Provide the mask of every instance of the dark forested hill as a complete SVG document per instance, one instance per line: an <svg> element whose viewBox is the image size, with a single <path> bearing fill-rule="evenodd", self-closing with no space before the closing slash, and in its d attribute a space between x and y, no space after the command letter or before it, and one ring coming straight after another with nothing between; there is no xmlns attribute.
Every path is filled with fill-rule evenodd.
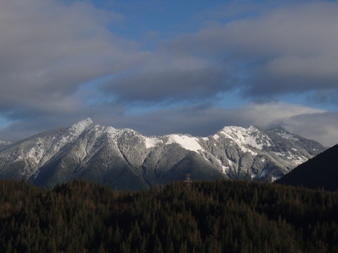
<svg viewBox="0 0 338 253"><path fill-rule="evenodd" d="M338 191L338 145L336 145L295 168L295 169L276 182L281 184L299 186L299 185L310 188L314 189L318 188L322 188L326 190L334 191Z"/></svg>
<svg viewBox="0 0 338 253"><path fill-rule="evenodd" d="M76 181L58 186L51 190L37 188L24 182L0 181L0 252L167 252L245 252L250 253L261 252L338 252L338 193L329 192L262 183L251 183L240 181L228 181L220 180L215 182L194 182L188 185L181 182L137 192L113 191L107 187Z"/></svg>

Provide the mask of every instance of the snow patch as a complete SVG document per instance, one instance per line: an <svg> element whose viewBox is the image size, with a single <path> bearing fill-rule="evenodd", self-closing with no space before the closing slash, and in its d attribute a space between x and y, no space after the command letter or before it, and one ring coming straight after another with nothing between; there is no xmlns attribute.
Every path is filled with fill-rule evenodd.
<svg viewBox="0 0 338 253"><path fill-rule="evenodd" d="M285 153L277 152L271 152L271 153L281 157L286 157L286 154Z"/></svg>
<svg viewBox="0 0 338 253"><path fill-rule="evenodd" d="M72 125L70 129L70 133L71 131L72 135L77 136L81 134L84 130L88 128L88 126L92 125L93 123L93 121L89 118L86 119L81 121L80 121L77 123Z"/></svg>
<svg viewBox="0 0 338 253"><path fill-rule="evenodd" d="M183 147L185 149L193 151L199 153L200 150L204 150L203 149L198 142L198 140L197 138L183 135L174 134L168 136L168 140L166 144L171 144L176 143Z"/></svg>
<svg viewBox="0 0 338 253"><path fill-rule="evenodd" d="M304 156L297 156L293 155L290 151L286 152L282 152L284 153L278 152L271 152L274 154L278 156L293 162L296 166L301 164L307 161L309 159Z"/></svg>
<svg viewBox="0 0 338 253"><path fill-rule="evenodd" d="M152 148L159 144L159 143L163 143L163 141L162 140L155 137L145 137L145 145L147 149Z"/></svg>
<svg viewBox="0 0 338 253"><path fill-rule="evenodd" d="M112 139L113 139L121 133L121 130L116 129L110 126L108 127L104 130L104 134L105 132L108 136L109 137Z"/></svg>
<svg viewBox="0 0 338 253"><path fill-rule="evenodd" d="M280 179L281 177L280 176L276 177L272 176L271 181L273 182Z"/></svg>
<svg viewBox="0 0 338 253"><path fill-rule="evenodd" d="M222 171L221 169L222 173L226 174L230 169L230 166L222 166Z"/></svg>
<svg viewBox="0 0 338 253"><path fill-rule="evenodd" d="M296 161L294 161L296 165L299 165L307 161L309 159L303 156L299 156L294 160Z"/></svg>
<svg viewBox="0 0 338 253"><path fill-rule="evenodd" d="M252 126L251 126L247 129L242 127L238 127L230 126L222 129L220 133L226 137L232 140L240 147L243 152L249 152L254 155L258 154L247 147L250 146L257 149L262 150L264 146L268 146L266 147L272 146L272 142L270 138L266 135L261 133L258 129Z"/></svg>

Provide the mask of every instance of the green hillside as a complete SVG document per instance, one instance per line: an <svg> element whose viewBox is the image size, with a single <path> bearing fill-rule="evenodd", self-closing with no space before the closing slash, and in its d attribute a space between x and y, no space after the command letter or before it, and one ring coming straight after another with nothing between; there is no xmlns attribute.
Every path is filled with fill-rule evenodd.
<svg viewBox="0 0 338 253"><path fill-rule="evenodd" d="M250 253L259 252L338 252L338 193L262 183L251 183L240 181L230 181L221 180L214 182L194 182L189 185L179 182L138 192L114 191L107 187L78 181L58 186L51 190L42 189L22 182L0 181L0 252L153 252L246 252Z"/></svg>

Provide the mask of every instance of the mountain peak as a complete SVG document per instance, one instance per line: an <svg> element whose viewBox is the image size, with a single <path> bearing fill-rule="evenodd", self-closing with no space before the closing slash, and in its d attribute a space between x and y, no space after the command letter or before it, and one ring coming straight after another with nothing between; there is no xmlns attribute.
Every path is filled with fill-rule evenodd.
<svg viewBox="0 0 338 253"><path fill-rule="evenodd" d="M91 119L92 118L87 117L89 118L87 118L76 123L71 126L71 128L87 127L88 126L94 123L93 122Z"/></svg>
<svg viewBox="0 0 338 253"><path fill-rule="evenodd" d="M73 132L76 136L77 134L75 133L79 133L83 132L86 129L93 124L93 121L89 118L82 120L74 124L70 127L71 132Z"/></svg>
<svg viewBox="0 0 338 253"><path fill-rule="evenodd" d="M281 126L277 126L269 129L268 130L278 135L284 139L288 139L293 141L297 141L299 140L298 136L289 132L282 127Z"/></svg>
<svg viewBox="0 0 338 253"><path fill-rule="evenodd" d="M250 125L248 129L249 130L254 131L258 131L256 130L260 131L262 130L258 127L254 125Z"/></svg>
<svg viewBox="0 0 338 253"><path fill-rule="evenodd" d="M271 127L267 130L274 132L288 132L286 129L281 126L278 125L276 126Z"/></svg>
<svg viewBox="0 0 338 253"><path fill-rule="evenodd" d="M254 125L250 125L250 126L246 128L247 127L235 126L227 126L223 127L220 131L231 132L245 132L256 131L260 131L262 130L258 127Z"/></svg>
<svg viewBox="0 0 338 253"><path fill-rule="evenodd" d="M91 118L89 117L85 119L78 122L78 123L87 124L88 125L93 124L93 122Z"/></svg>

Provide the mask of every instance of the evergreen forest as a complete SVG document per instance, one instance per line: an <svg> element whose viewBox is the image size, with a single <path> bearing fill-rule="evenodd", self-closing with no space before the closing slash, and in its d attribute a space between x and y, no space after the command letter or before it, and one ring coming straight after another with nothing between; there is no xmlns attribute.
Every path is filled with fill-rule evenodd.
<svg viewBox="0 0 338 253"><path fill-rule="evenodd" d="M75 181L57 186L50 190L39 188L22 181L0 181L0 252L8 253L13 252L84 252L139 252L169 252L188 253L207 252L236 252L240 253L271 252L311 252L315 253L326 252L338 252L338 192L331 192L264 183L240 181L218 180L216 181L199 181L190 183L178 182L141 191L115 191L106 186L82 181Z"/></svg>

